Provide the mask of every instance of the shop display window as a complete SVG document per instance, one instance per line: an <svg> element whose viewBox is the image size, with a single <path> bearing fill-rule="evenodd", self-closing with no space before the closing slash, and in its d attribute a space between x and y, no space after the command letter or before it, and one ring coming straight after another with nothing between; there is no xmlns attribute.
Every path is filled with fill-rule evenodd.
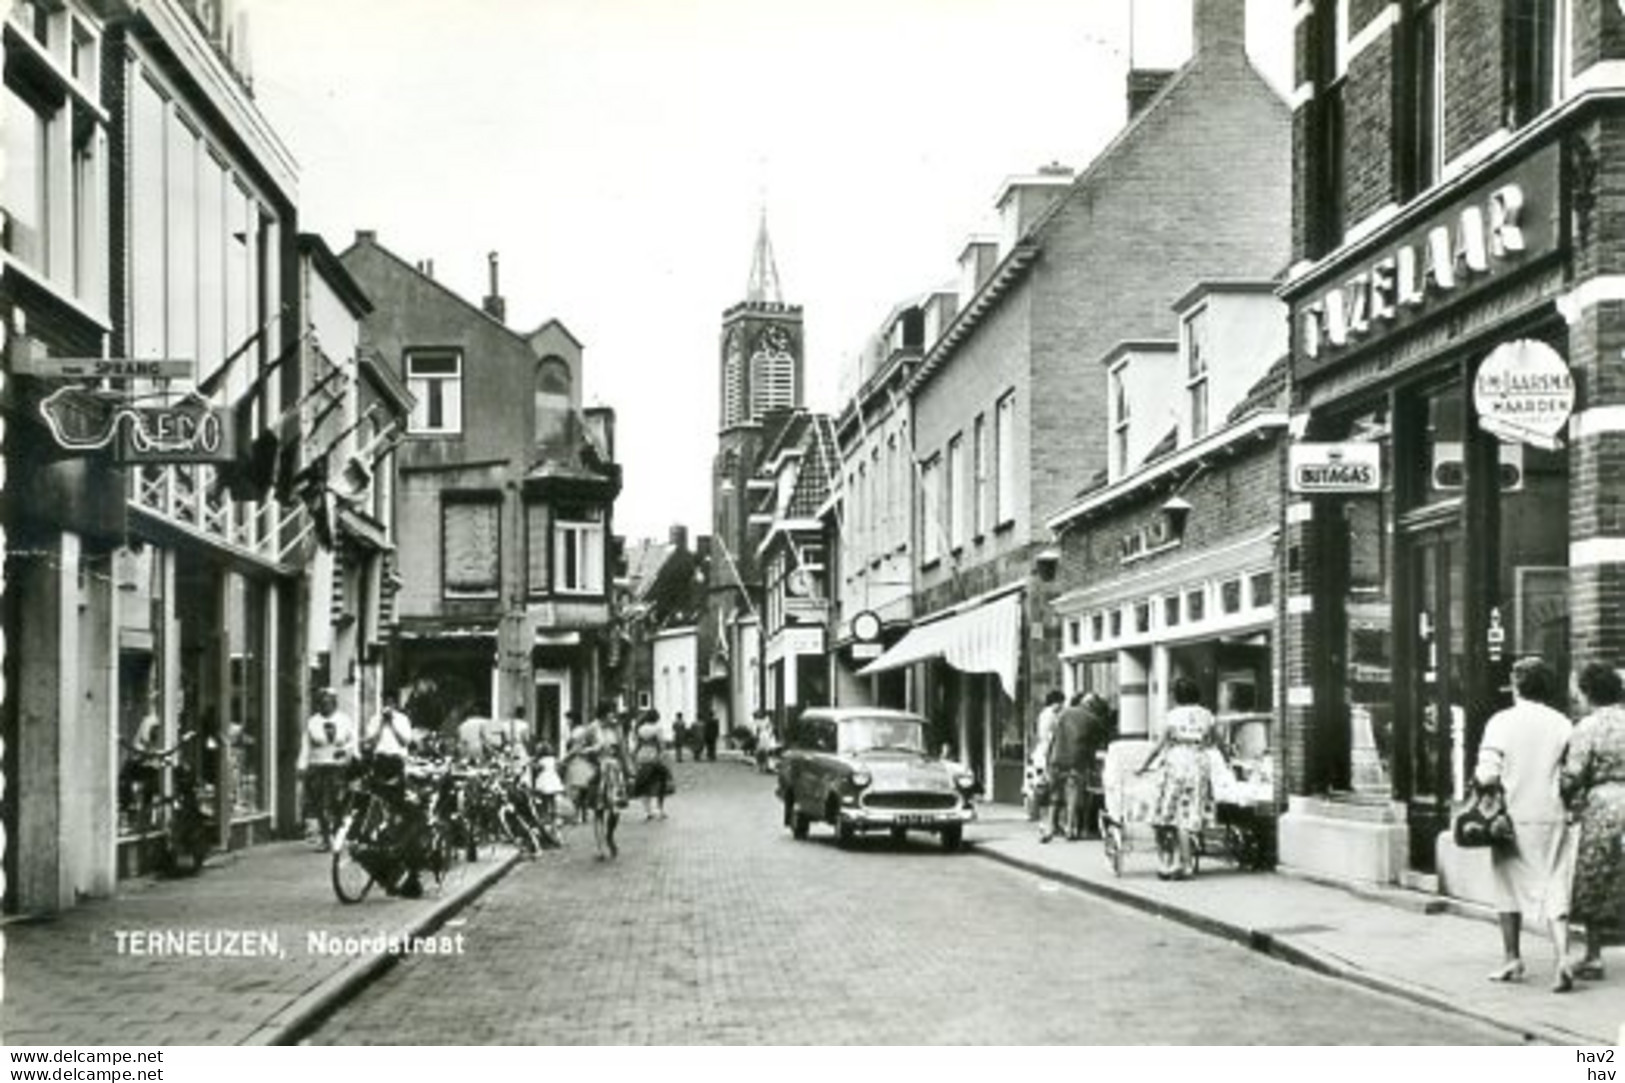
<svg viewBox="0 0 1625 1083"><path fill-rule="evenodd" d="M1188 620L1193 623L1202 621L1205 617L1205 592L1200 588L1187 592L1186 597L1186 612Z"/></svg>
<svg viewBox="0 0 1625 1083"><path fill-rule="evenodd" d="M1176 627L1180 622L1180 596L1176 594L1164 598L1164 624L1168 627Z"/></svg>
<svg viewBox="0 0 1625 1083"><path fill-rule="evenodd" d="M1143 634L1150 632L1151 614L1151 608L1149 602L1141 602L1136 604L1134 608L1136 633Z"/></svg>
<svg viewBox="0 0 1625 1083"><path fill-rule="evenodd" d="M1348 708L1349 780L1353 790L1386 796L1391 791L1395 702L1389 529L1394 513L1392 430L1385 405L1351 418L1336 437L1347 441L1379 444L1382 490L1376 494L1351 496L1341 501L1329 552L1342 567L1334 570L1342 584L1344 623L1341 651L1343 692Z"/></svg>
<svg viewBox="0 0 1625 1083"><path fill-rule="evenodd" d="M1221 612L1226 615L1238 614L1242 608L1242 581L1238 578L1226 581L1221 585L1220 590Z"/></svg>

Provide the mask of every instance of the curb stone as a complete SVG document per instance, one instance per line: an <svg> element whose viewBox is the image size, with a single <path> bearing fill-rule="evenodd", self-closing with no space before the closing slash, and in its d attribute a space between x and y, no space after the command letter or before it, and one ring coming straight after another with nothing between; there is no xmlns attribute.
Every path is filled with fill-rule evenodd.
<svg viewBox="0 0 1625 1083"><path fill-rule="evenodd" d="M1372 972L1330 953L1291 943L1265 930L1252 929L1127 890L1083 878L1045 865L973 844L967 851L1005 865L1216 936L1291 965L1513 1033L1524 1040L1560 1046L1584 1046L1609 1045L1608 1040L1552 1026L1519 1022L1461 1006L1438 994L1399 979Z"/></svg>
<svg viewBox="0 0 1625 1083"><path fill-rule="evenodd" d="M247 1036L240 1044L254 1046L295 1044L341 1006L400 960L400 955L383 953L357 958L281 1009ZM510 872L523 858L514 851L397 933L401 938L422 937L434 932Z"/></svg>

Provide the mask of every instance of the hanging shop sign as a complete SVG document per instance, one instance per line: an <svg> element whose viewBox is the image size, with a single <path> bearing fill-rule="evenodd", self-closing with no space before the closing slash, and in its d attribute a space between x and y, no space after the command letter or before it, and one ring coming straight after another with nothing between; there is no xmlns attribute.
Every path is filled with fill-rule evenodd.
<svg viewBox="0 0 1625 1083"><path fill-rule="evenodd" d="M1576 395L1569 367L1553 347L1537 340L1522 339L1504 343L1491 352L1480 365L1473 386L1474 404L1480 428L1508 442L1522 443L1552 451L1562 446L1559 438L1572 412Z"/></svg>
<svg viewBox="0 0 1625 1083"><path fill-rule="evenodd" d="M1310 495L1349 493L1373 493L1381 490L1381 446L1373 442L1345 442L1341 443L1304 442L1291 445L1289 449L1289 475L1291 492Z"/></svg>
<svg viewBox="0 0 1625 1083"><path fill-rule="evenodd" d="M126 359L61 357L45 355L36 351L28 354L26 362L13 367L19 373L47 379L126 379L191 380L194 374L195 364L191 359Z"/></svg>
<svg viewBox="0 0 1625 1083"><path fill-rule="evenodd" d="M1346 351L1374 341L1436 313L1558 250L1561 240L1559 225L1559 150L1554 143L1506 170L1490 183L1473 190L1360 261L1329 285L1294 307L1299 372L1312 372L1331 363Z"/></svg>
<svg viewBox="0 0 1625 1083"><path fill-rule="evenodd" d="M163 405L135 404L125 398L98 393L75 384L58 389L39 403L39 411L58 446L66 450L86 453L106 447L122 436L118 449L120 461L130 464L167 463L221 463L231 461L234 451L231 410L189 397Z"/></svg>
<svg viewBox="0 0 1625 1083"><path fill-rule="evenodd" d="M861 643L871 643L878 642L881 636L882 623L879 617L874 611L865 609L855 614L849 622L849 629L853 638Z"/></svg>

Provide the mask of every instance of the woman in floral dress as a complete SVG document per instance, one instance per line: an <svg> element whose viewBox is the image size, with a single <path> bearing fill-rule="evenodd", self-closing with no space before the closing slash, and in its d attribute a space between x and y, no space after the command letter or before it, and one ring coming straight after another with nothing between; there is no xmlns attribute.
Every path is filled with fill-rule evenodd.
<svg viewBox="0 0 1625 1083"><path fill-rule="evenodd" d="M1596 661L1583 666L1576 678L1576 687L1590 711L1573 729L1562 772L1563 792L1580 817L1580 833L1569 917L1586 927L1585 955L1574 969L1575 977L1597 979L1603 976L1602 950L1605 940L1618 938L1625 923L1625 705L1625 686L1615 669Z"/></svg>
<svg viewBox="0 0 1625 1083"><path fill-rule="evenodd" d="M1193 680L1181 676L1173 682L1174 709L1167 716L1161 738L1138 772L1144 775L1160 757L1164 760L1162 782L1151 818L1158 835L1158 849L1162 864L1157 875L1163 879L1188 879L1195 871L1197 840L1213 803L1208 748L1216 742L1216 721L1212 713L1200 705L1200 690Z"/></svg>

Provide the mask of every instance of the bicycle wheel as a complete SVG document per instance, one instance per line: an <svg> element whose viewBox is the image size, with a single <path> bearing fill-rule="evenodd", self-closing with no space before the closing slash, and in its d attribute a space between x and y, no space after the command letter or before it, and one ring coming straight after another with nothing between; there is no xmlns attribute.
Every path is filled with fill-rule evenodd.
<svg viewBox="0 0 1625 1083"><path fill-rule="evenodd" d="M541 847L540 841L524 817L513 807L504 807L499 814L503 837L529 856L539 852Z"/></svg>
<svg viewBox="0 0 1625 1083"><path fill-rule="evenodd" d="M360 861L356 852L357 841L352 837L352 832L358 825L359 813L351 813L342 823L335 837L331 865L331 883L336 896L341 903L349 905L361 902L367 895L374 881L373 875Z"/></svg>

